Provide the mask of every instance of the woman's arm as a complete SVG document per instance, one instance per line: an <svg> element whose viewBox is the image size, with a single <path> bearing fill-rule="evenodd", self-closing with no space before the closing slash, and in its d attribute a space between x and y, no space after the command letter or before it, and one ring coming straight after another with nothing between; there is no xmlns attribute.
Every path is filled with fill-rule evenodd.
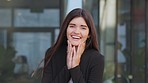
<svg viewBox="0 0 148 83"><path fill-rule="evenodd" d="M70 73L72 77L73 82L76 83L102 83L103 76L104 66L104 58L101 54L101 56L94 57L91 61L91 65L92 64L90 68L88 79L84 79L84 77L81 71L80 66L78 66L74 68L70 69ZM85 65L87 65L86 63Z"/></svg>
<svg viewBox="0 0 148 83"><path fill-rule="evenodd" d="M51 70L52 69L48 67L45 71L44 69L42 80L42 83L67 83L70 78L69 74L70 75L68 70L65 65L63 68L59 73L59 74L54 77L53 78L53 73L52 75L53 71Z"/></svg>
<svg viewBox="0 0 148 83"><path fill-rule="evenodd" d="M58 74L56 70L58 69L54 68L53 63L52 59L53 60L52 58L46 66L44 65L43 77L42 78L41 83L67 83L70 78L69 69L68 71L67 66L63 66L63 69L62 67L60 71L58 70L59 71ZM47 54L50 53L50 50L48 49L45 55L45 56L49 55ZM47 62L46 58L44 64L48 63ZM57 73L56 75L54 74Z"/></svg>

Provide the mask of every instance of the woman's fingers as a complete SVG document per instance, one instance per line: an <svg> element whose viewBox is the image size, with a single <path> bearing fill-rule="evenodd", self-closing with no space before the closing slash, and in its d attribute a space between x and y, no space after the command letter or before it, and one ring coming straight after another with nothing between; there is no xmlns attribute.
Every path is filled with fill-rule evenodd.
<svg viewBox="0 0 148 83"><path fill-rule="evenodd" d="M73 53L72 56L73 54L72 61L72 68L73 68L79 65L80 63L81 56L84 51L85 47L85 43L83 43L79 45L78 46L76 50L76 46L71 47L73 48Z"/></svg>
<svg viewBox="0 0 148 83"><path fill-rule="evenodd" d="M81 56L84 51L85 47L85 43L82 43L78 45L77 54L80 58Z"/></svg>
<svg viewBox="0 0 148 83"><path fill-rule="evenodd" d="M67 66L69 70L72 66L72 60L73 54L72 56L73 52L73 51L71 43L68 41L66 42L68 42L67 53Z"/></svg>
<svg viewBox="0 0 148 83"><path fill-rule="evenodd" d="M68 69L69 69L73 68L79 65L81 56L84 51L85 47L85 43L82 43L77 46L72 46L72 45L68 39L67 44L68 42L67 53L67 63Z"/></svg>

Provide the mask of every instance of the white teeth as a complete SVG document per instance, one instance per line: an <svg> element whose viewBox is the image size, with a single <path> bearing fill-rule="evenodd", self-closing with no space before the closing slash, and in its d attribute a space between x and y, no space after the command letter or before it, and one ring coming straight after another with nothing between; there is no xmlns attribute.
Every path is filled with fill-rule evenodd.
<svg viewBox="0 0 148 83"><path fill-rule="evenodd" d="M71 36L74 38L80 39L79 38L81 37L75 36Z"/></svg>

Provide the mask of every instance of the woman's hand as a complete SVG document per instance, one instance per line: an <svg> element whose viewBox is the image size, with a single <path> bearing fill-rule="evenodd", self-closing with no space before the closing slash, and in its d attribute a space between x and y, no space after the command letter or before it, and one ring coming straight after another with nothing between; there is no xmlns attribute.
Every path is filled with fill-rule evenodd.
<svg viewBox="0 0 148 83"><path fill-rule="evenodd" d="M67 65L68 69L70 69L72 64L72 56L73 58L72 53L72 49L73 51L72 45L68 40L67 43L68 41L67 54Z"/></svg>
<svg viewBox="0 0 148 83"><path fill-rule="evenodd" d="M67 65L68 69L70 69L75 67L79 65L80 63L81 56L84 51L85 47L85 43L82 43L77 46L72 46L72 44L68 41L67 55Z"/></svg>

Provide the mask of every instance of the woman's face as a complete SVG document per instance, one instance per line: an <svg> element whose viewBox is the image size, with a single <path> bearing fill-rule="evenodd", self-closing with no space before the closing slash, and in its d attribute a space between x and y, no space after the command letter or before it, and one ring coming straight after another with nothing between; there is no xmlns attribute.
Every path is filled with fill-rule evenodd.
<svg viewBox="0 0 148 83"><path fill-rule="evenodd" d="M73 19L72 19L69 24L67 28L67 38L70 42L72 45L77 46L81 43L86 41L89 36L89 29L85 21L82 17L77 17Z"/></svg>

